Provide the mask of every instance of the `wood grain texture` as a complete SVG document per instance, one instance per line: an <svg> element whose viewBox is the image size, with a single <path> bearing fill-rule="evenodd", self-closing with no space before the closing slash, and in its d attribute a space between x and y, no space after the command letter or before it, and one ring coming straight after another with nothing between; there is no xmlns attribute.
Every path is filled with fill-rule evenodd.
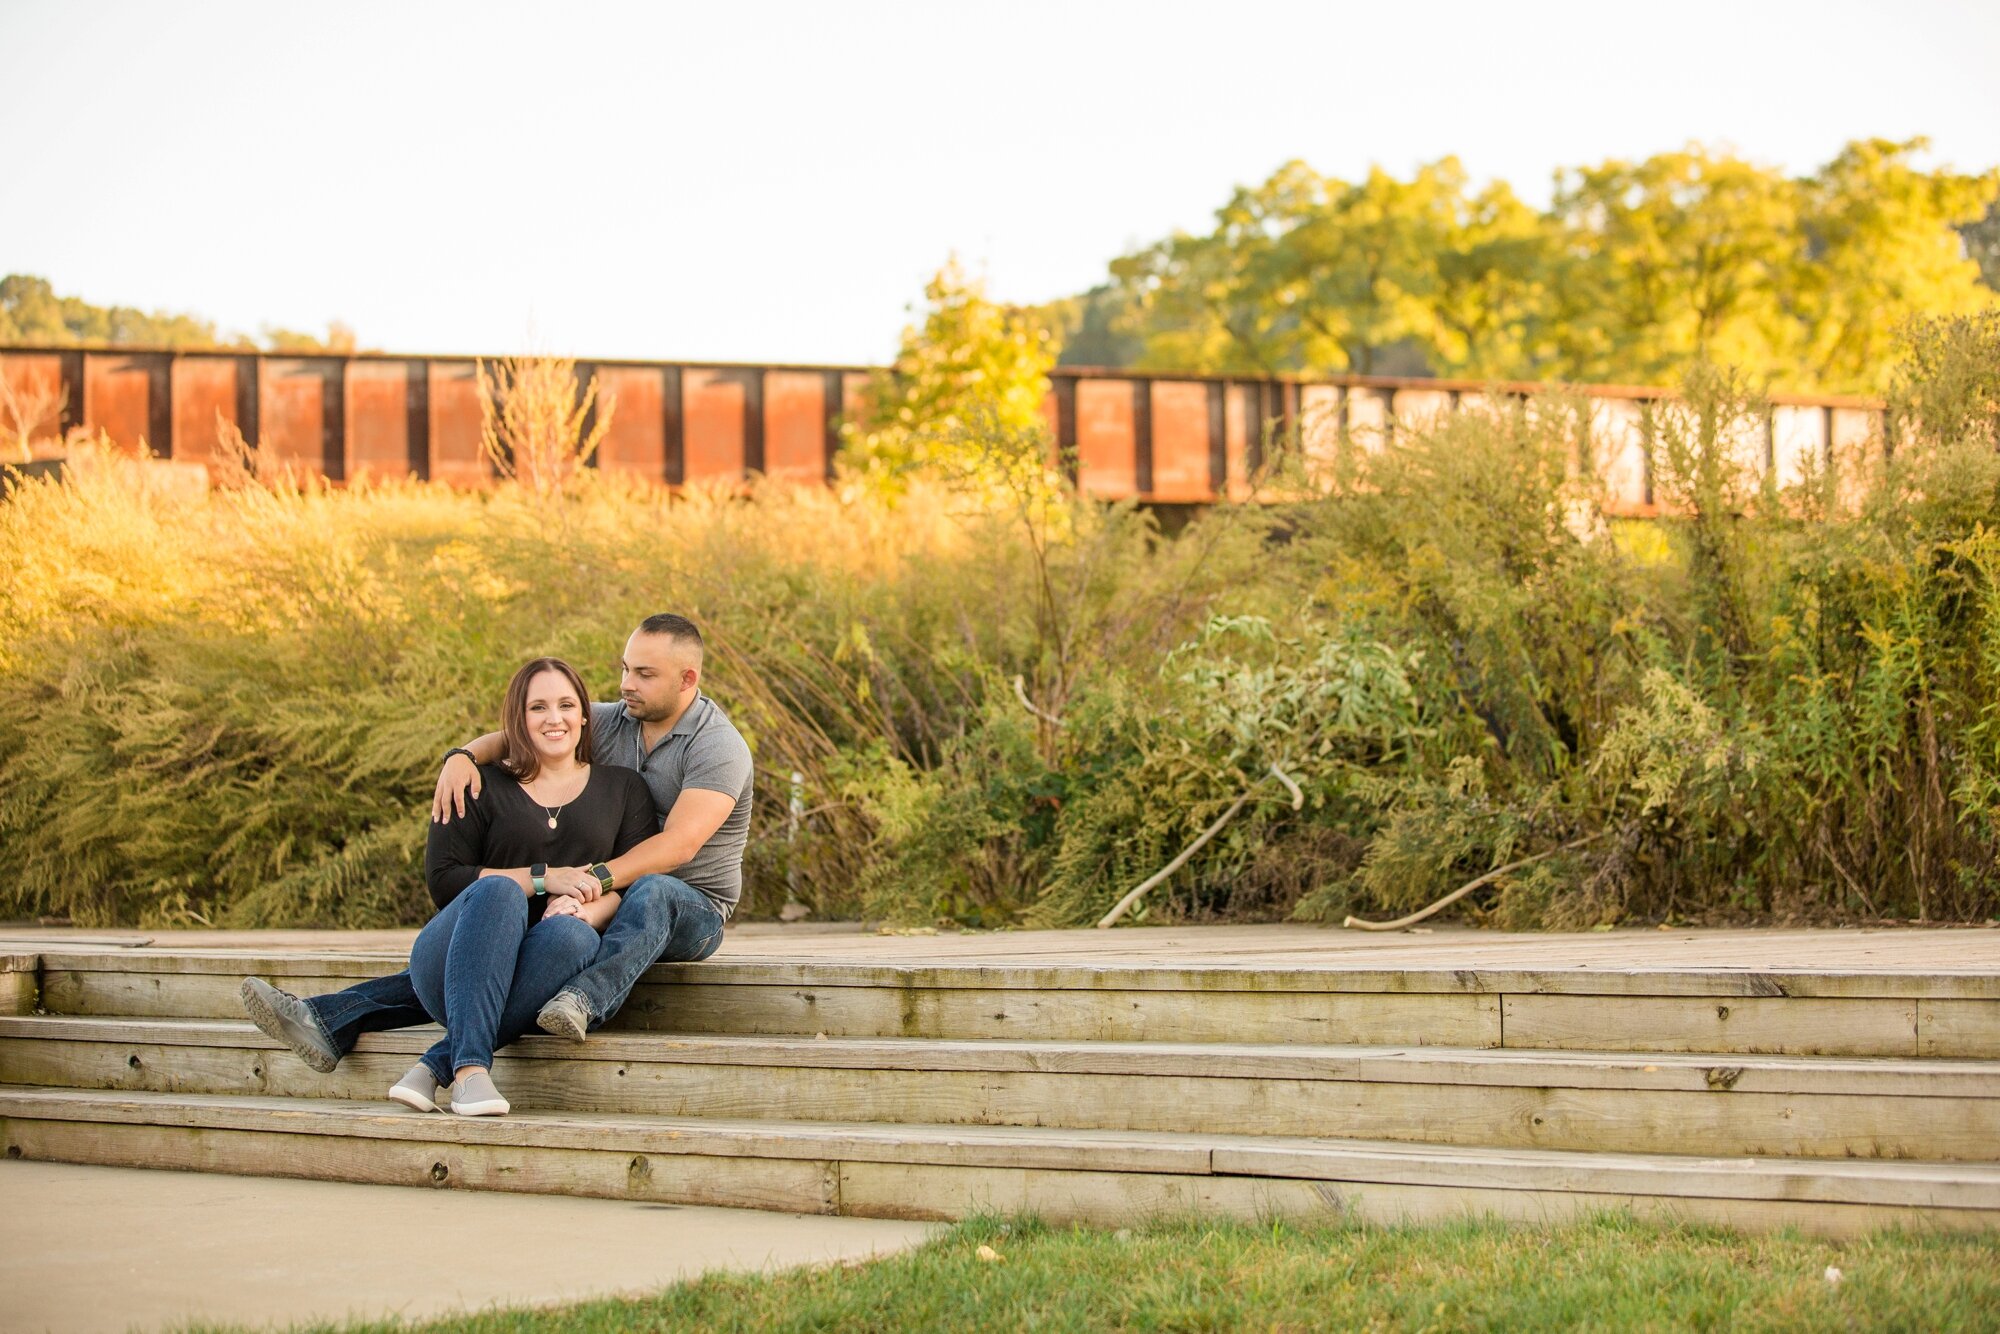
<svg viewBox="0 0 2000 1334"><path fill-rule="evenodd" d="M1943 1000L1927 999L1918 1001L1918 1053L1927 1057L1965 1059L2000 1059L2000 1000Z"/></svg>
<svg viewBox="0 0 2000 1334"><path fill-rule="evenodd" d="M837 1171L832 1163L794 1159L647 1155L613 1151L363 1139L289 1133L31 1119L9 1116L0 1126L8 1156L36 1160L384 1184L554 1194L811 1213L837 1213Z"/></svg>
<svg viewBox="0 0 2000 1334"><path fill-rule="evenodd" d="M39 1001L38 973L30 969L0 971L0 1016L28 1015L34 1012Z"/></svg>
<svg viewBox="0 0 2000 1334"><path fill-rule="evenodd" d="M1916 999L1620 996L1508 995L1503 1000L1503 1040L1506 1047L1664 1052L1727 1052L1846 1056L1918 1056Z"/></svg>
<svg viewBox="0 0 2000 1334"><path fill-rule="evenodd" d="M1219 1215L1265 1223L1273 1218L1340 1219L1376 1224L1433 1223L1475 1216L1538 1224L1569 1221L1610 1210L1628 1211L1650 1220L1721 1225L1756 1231L1793 1227L1817 1236L1849 1237L1894 1224L1984 1233L2000 1228L2000 1217L1986 1210L1904 1209L1882 1206L1649 1196L1605 1192L1561 1192L1399 1184L1312 1182L1221 1177L1189 1178L1124 1174L847 1163L841 1165L842 1212L862 1216L951 1221L977 1211L1034 1212L1051 1221L1115 1226L1153 1217Z"/></svg>
<svg viewBox="0 0 2000 1334"><path fill-rule="evenodd" d="M582 1148L637 1153L1046 1168L1052 1170L1275 1177L1309 1180L1441 1185L2000 1210L2000 1164L1920 1163L1873 1160L1787 1161L1403 1144L1381 1141L1032 1129L971 1129L944 1126L657 1118L598 1113L518 1113L502 1119L426 1116L387 1104L222 1096L131 1094L0 1088L0 1117L258 1131L528 1148Z"/></svg>
<svg viewBox="0 0 2000 1334"><path fill-rule="evenodd" d="M1517 1087L1313 1079L728 1065L606 1060L541 1060L503 1055L495 1064L495 1079L511 1100L526 1109L626 1112L660 1116L1027 1126L1370 1138L1455 1144L1706 1154L1972 1160L2000 1160L2000 1098L1742 1092L1720 1084L1709 1090ZM381 1095L410 1065L409 1055L356 1051L331 1075L316 1075L289 1054L254 1048L0 1038L0 1076L12 1083L64 1087L366 1099Z"/></svg>
<svg viewBox="0 0 2000 1334"><path fill-rule="evenodd" d="M2000 1062L1918 1058L1868 1058L1553 1050L1284 1044L805 1038L783 1036L642 1034L600 1030L581 1046L535 1034L507 1049L518 1060L1012 1072L1189 1075L1218 1078L1465 1084L1524 1087L1559 1087L2000 1098ZM41 1016L0 1018L0 1037L167 1046L280 1048L247 1022ZM431 1046L442 1030L429 1026L363 1036L356 1051L397 1053L411 1059Z"/></svg>

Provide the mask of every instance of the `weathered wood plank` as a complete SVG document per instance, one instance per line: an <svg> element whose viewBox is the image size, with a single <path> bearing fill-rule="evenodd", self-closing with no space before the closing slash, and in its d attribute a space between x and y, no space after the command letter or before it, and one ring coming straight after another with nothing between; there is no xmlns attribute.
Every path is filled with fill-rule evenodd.
<svg viewBox="0 0 2000 1334"><path fill-rule="evenodd" d="M1499 1046L1500 997L1480 994L1420 993L1092 990L822 986L692 982L637 987L614 1023L618 1027L689 1032L765 1034L826 1033L831 1036L1000 1039L1030 1037L1125 1041L1232 1041Z"/></svg>
<svg viewBox="0 0 2000 1334"><path fill-rule="evenodd" d="M1971 1059L2000 1059L2000 1000L1945 1000L1927 999L1918 1001L1918 1053L1927 1057Z"/></svg>
<svg viewBox="0 0 2000 1334"><path fill-rule="evenodd" d="M1239 1140L1215 1145L1210 1169L1217 1174L1380 1183L1571 1191L1640 1195L1779 1200L2000 1211L2000 1165L1955 1163L1950 1164L1686 1157L1470 1148L1387 1146L1321 1140L1285 1142Z"/></svg>
<svg viewBox="0 0 2000 1334"><path fill-rule="evenodd" d="M1209 1173L1400 1184L1425 1184L1934 1207L2000 1209L2000 1164L1830 1160L1725 1159L1224 1135L765 1121L656 1118L611 1114L517 1113L506 1118L465 1119L421 1115L379 1103L0 1088L0 1117L244 1130L527 1147L613 1149L629 1153L777 1157L1198 1175Z"/></svg>
<svg viewBox="0 0 2000 1334"><path fill-rule="evenodd" d="M1073 1130L1055 1132L1025 1128L908 1126L894 1124L667 1118L599 1113L513 1113L503 1119L426 1116L388 1103L201 1095L164 1095L0 1088L0 1117L335 1135L362 1138L435 1140L516 1147L590 1148L652 1154L900 1161L1202 1174L1208 1172L1212 1137ZM1890 1172L1905 1165L1884 1164Z"/></svg>
<svg viewBox="0 0 2000 1334"><path fill-rule="evenodd" d="M5 962L11 966L0 968L0 1015L8 1016L32 1014L37 1007L39 1000L38 970L33 956L15 956Z"/></svg>
<svg viewBox="0 0 2000 1334"><path fill-rule="evenodd" d="M10 1115L0 1125L9 1158L325 1180L567 1195L815 1213L837 1213L837 1174L834 1164L802 1159L647 1155L613 1151L351 1138L321 1135L28 1119Z"/></svg>
<svg viewBox="0 0 2000 1334"><path fill-rule="evenodd" d="M2000 933L1992 937L1992 965L1984 968L1717 967L1622 967L1593 961L1553 967L1521 967L1518 953L1464 958L1470 966L1415 965L1383 969L1372 956L1344 956L1306 964L1294 955L1166 965L1158 961L1037 962L1009 955L1006 934L980 938L990 958L940 963L837 961L731 954L700 964L657 965L644 978L649 986L693 982L715 985L858 986L906 989L1096 990L1526 994L1758 997L2000 998ZM401 956L299 952L149 950L44 951L44 970L349 977L378 975L402 967Z"/></svg>
<svg viewBox="0 0 2000 1334"><path fill-rule="evenodd" d="M244 1016L238 990L245 974L190 974L63 970L47 973L44 980L44 1007L51 1013L68 1015L230 1019ZM258 974L277 987L304 996L336 991L366 978L362 976Z"/></svg>
<svg viewBox="0 0 2000 1334"><path fill-rule="evenodd" d="M2000 1098L2000 1062L1898 1058L1840 1058L1775 1055L1717 1058L1714 1054L1282 1044L886 1039L807 1039L789 1036L639 1034L605 1030L580 1046L535 1035L508 1049L513 1059L837 1068L1115 1074L1554 1087L1833 1094L1859 1096L1947 1096ZM281 1050L247 1022L0 1015L0 1038ZM433 1044L441 1030L429 1027L364 1036L358 1050L403 1053L412 1059Z"/></svg>
<svg viewBox="0 0 2000 1334"><path fill-rule="evenodd" d="M1215 1176L1200 1178L996 1168L974 1169L896 1164L842 1163L840 1187L843 1213L862 1216L951 1221L979 1211L1033 1212L1051 1221L1116 1225L1154 1216L1217 1215L1262 1222L1275 1218L1338 1218L1382 1224L1439 1222L1471 1216L1540 1224L1568 1221L1609 1210L1630 1210L1642 1218L1719 1225L1759 1231L1792 1226L1813 1235L1847 1237L1895 1224L1974 1232L1996 1230L2000 1218L1985 1210L1919 1209L1781 1201L1656 1197L1605 1192L1560 1192L1396 1184L1314 1182Z"/></svg>
<svg viewBox="0 0 2000 1334"><path fill-rule="evenodd" d="M1644 1216L1760 1229L1789 1226L1821 1235L1849 1236L1890 1224L1982 1232L1996 1228L1995 1211L1568 1191L1022 1168L683 1155L350 1138L286 1133L8 1118L0 1126L8 1156L30 1159L453 1188L584 1195L606 1198L884 1217L957 1219L977 1210L1031 1211L1057 1222L1117 1223L1197 1212L1261 1221L1274 1217L1340 1217L1388 1224L1476 1215L1536 1222L1564 1220L1607 1209L1630 1209Z"/></svg>
<svg viewBox="0 0 2000 1334"><path fill-rule="evenodd" d="M661 1116L1035 1126L1335 1137L1637 1152L1992 1161L2000 1158L2000 1098L1858 1096L1728 1091L1589 1089L998 1071L839 1069L601 1060L553 1061L502 1055L494 1070L499 1086L522 1108L627 1112ZM408 1055L357 1051L329 1076L314 1075L288 1054L248 1048L74 1042L0 1038L0 1070L8 1082L66 1087L350 1098L378 1097L409 1067Z"/></svg>
<svg viewBox="0 0 2000 1334"><path fill-rule="evenodd" d="M1878 998L1702 998L1647 996L1601 997L1508 995L1502 999L1503 1042L1506 1047L1667 1052L1758 1053L1812 1055L1917 1056L1917 1000Z"/></svg>

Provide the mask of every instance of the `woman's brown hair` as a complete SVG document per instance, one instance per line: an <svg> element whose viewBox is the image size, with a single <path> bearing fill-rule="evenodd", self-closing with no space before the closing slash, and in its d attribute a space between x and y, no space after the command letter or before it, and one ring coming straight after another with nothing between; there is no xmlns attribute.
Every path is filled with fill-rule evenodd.
<svg viewBox="0 0 2000 1334"><path fill-rule="evenodd" d="M525 713L530 682L540 673L553 670L564 676L575 693L583 717L573 758L587 764L592 750L591 702L586 688L576 671L564 661L553 657L542 657L528 662L516 672L508 684L503 703L502 725L504 752L500 765L521 782L532 781L539 773L542 762L529 734Z"/></svg>

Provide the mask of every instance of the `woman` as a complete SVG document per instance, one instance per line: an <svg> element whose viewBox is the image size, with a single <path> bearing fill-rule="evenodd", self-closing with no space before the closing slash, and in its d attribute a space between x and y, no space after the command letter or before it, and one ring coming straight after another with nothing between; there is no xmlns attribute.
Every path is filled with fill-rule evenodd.
<svg viewBox="0 0 2000 1334"><path fill-rule="evenodd" d="M424 1008L446 1033L389 1092L391 1099L422 1111L437 1111L441 1088L450 1085L450 1110L461 1115L501 1115L510 1110L489 1072L494 1051L533 1029L538 1010L591 960L621 898L611 891L587 903L546 894L539 882L547 866L585 866L610 860L659 831L653 803L642 778L632 769L591 765L590 701L577 672L557 658L538 658L514 673L501 710L505 752L499 763L481 767L483 784L462 818L430 828L426 857L427 887L440 910L421 931L410 955L410 982ZM319 1068L332 1069L331 1048L320 1025L299 999L251 978L242 993L254 1022Z"/></svg>

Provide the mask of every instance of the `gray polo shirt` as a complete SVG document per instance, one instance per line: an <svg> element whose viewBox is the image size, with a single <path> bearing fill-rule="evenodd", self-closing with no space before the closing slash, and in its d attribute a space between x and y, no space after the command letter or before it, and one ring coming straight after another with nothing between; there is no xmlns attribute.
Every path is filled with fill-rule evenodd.
<svg viewBox="0 0 2000 1334"><path fill-rule="evenodd" d="M749 746L718 705L699 693L671 731L646 753L640 723L628 716L622 704L602 702L592 704L593 763L636 769L647 785L662 824L686 787L719 792L735 797L735 805L718 830L691 859L671 873L709 896L729 918L741 896L741 866L751 815L753 764Z"/></svg>

